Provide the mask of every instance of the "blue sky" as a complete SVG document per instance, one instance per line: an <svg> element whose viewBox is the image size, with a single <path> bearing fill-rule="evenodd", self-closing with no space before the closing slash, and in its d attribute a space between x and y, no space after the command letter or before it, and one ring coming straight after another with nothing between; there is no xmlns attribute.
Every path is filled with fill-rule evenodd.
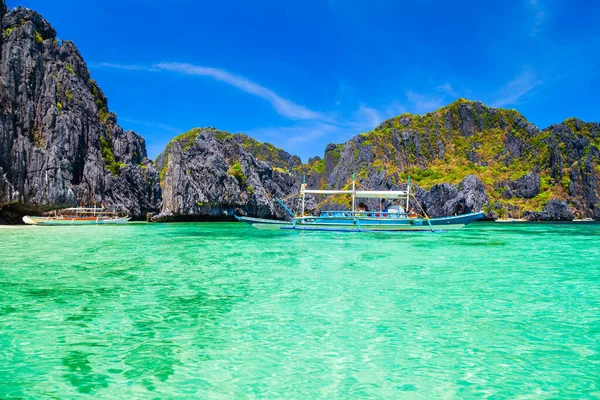
<svg viewBox="0 0 600 400"><path fill-rule="evenodd" d="M39 11L57 29L59 38L76 43L91 72L109 98L109 106L124 128L135 130L146 138L150 158L156 157L172 137L194 127L212 126L232 132L242 132L272 143L304 158L322 154L327 143L344 141L354 135L372 129L382 121L403 112L426 113L462 97L483 101L486 105L517 109L540 128L572 116L591 121L600 121L600 1L507 0L503 1L417 1L413 3L383 0L225 1L156 0L25 0L7 1L9 7L20 5Z"/></svg>

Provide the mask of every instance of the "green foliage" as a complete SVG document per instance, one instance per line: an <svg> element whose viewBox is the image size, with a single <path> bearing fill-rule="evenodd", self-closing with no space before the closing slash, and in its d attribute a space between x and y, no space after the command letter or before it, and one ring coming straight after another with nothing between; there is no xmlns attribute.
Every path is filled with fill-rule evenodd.
<svg viewBox="0 0 600 400"><path fill-rule="evenodd" d="M57 102L57 104L56 105L58 110L61 111L62 111L63 107L62 103L61 102Z"/></svg>
<svg viewBox="0 0 600 400"><path fill-rule="evenodd" d="M35 34L36 36L36 42L39 43L43 43L43 39L44 40L40 33L36 30Z"/></svg>
<svg viewBox="0 0 600 400"><path fill-rule="evenodd" d="M34 146L41 148L45 147L46 144L42 135L38 128L34 128L32 134Z"/></svg>
<svg viewBox="0 0 600 400"><path fill-rule="evenodd" d="M94 97L94 101L97 107L98 111L98 116L101 123L105 124L110 116L110 113L107 107L105 99L100 89L94 79L89 78L89 83L91 92Z"/></svg>
<svg viewBox="0 0 600 400"><path fill-rule="evenodd" d="M6 28L3 32L5 36L6 35L8 38L14 30L16 28L12 27L8 27L10 28Z"/></svg>
<svg viewBox="0 0 600 400"><path fill-rule="evenodd" d="M65 96L68 100L72 100L73 96L72 92L70 90L66 90L65 92Z"/></svg>
<svg viewBox="0 0 600 400"><path fill-rule="evenodd" d="M252 195L254 192L254 188L252 186L248 185L246 189L247 193L250 195Z"/></svg>
<svg viewBox="0 0 600 400"><path fill-rule="evenodd" d="M100 108L98 112L98 116L101 123L106 123L110 115L110 114L106 108Z"/></svg>
<svg viewBox="0 0 600 400"><path fill-rule="evenodd" d="M165 153L165 156L163 165L159 173L159 178L161 186L162 186L166 175L168 163L168 153Z"/></svg>
<svg viewBox="0 0 600 400"><path fill-rule="evenodd" d="M220 141L233 137L233 134L227 132L219 131L217 133L216 131L216 136L217 140L221 140Z"/></svg>
<svg viewBox="0 0 600 400"><path fill-rule="evenodd" d="M73 68L69 63L65 63L65 67L71 74L75 75L75 72Z"/></svg>
<svg viewBox="0 0 600 400"><path fill-rule="evenodd" d="M237 181L240 186L244 186L246 182L247 177L244 174L241 167L240 163L237 161L228 169L227 174L236 178Z"/></svg>
<svg viewBox="0 0 600 400"><path fill-rule="evenodd" d="M110 136L106 138L104 136L100 136L100 150L106 169L112 173L113 175L118 176L122 168L124 168L127 164L120 162L116 162L114 155L114 151L112 143Z"/></svg>
<svg viewBox="0 0 600 400"><path fill-rule="evenodd" d="M167 149L170 149L175 142L179 143L184 151L188 150L193 144L196 138L202 131L200 128L194 128L187 132L177 136L170 141L167 145Z"/></svg>
<svg viewBox="0 0 600 400"><path fill-rule="evenodd" d="M313 164L311 165L311 169L317 173L322 174L326 173L325 172L325 161L324 159L320 159Z"/></svg>

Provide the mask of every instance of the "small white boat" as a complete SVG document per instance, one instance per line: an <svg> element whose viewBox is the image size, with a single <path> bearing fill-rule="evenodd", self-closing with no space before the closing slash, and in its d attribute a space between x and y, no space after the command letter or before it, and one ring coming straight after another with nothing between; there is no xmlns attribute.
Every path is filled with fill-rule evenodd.
<svg viewBox="0 0 600 400"><path fill-rule="evenodd" d="M519 218L518 219L512 218L502 218L495 220L495 222L502 223L513 223L524 222L528 222L528 220L527 219Z"/></svg>
<svg viewBox="0 0 600 400"><path fill-rule="evenodd" d="M596 221L592 218L584 218L580 219L574 219L573 222L592 222Z"/></svg>
<svg viewBox="0 0 600 400"><path fill-rule="evenodd" d="M102 207L95 207L89 208L78 207L74 208L69 208L51 211L43 216L23 216L23 223L31 225L87 225L110 224L125 224L130 220L130 216L124 216L112 211L107 211Z"/></svg>

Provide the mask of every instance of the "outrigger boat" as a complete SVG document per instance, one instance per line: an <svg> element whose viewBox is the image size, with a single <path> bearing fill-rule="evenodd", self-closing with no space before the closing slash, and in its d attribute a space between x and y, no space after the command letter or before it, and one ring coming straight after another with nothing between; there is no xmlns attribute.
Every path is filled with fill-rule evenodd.
<svg viewBox="0 0 600 400"><path fill-rule="evenodd" d="M84 225L107 224L125 224L130 220L129 216L124 216L112 211L107 211L102 207L95 207L89 208L78 207L74 208L69 208L51 211L44 216L27 216L23 217L23 221L27 224L34 225Z"/></svg>
<svg viewBox="0 0 600 400"><path fill-rule="evenodd" d="M351 190L315 190L307 189L305 179L300 188L301 204L301 213L297 217L281 200L276 199L286 210L293 217L291 221L285 221L239 216L234 216L239 220L247 223L258 229L265 230L337 231L342 232L398 232L407 231L438 232L444 230L461 228L472 222L482 218L485 214L480 211L460 215L434 218L429 218L424 211L422 217L412 212L408 213L404 210L409 210L409 201L411 194L409 177L406 190L388 191L356 190L356 184L353 178ZM352 210L321 211L317 216L305 215L305 195L352 195ZM375 211L357 210L355 201L360 198L365 199L380 199L380 205L384 199L397 201L399 203L384 210Z"/></svg>

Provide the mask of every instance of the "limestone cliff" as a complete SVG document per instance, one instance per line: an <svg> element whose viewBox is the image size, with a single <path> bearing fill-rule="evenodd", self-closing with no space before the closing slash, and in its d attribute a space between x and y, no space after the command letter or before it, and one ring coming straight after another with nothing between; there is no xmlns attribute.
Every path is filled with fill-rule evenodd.
<svg viewBox="0 0 600 400"><path fill-rule="evenodd" d="M452 203L445 203L458 196L457 187L472 188L470 198L479 198L473 203L482 205L489 217L506 216L528 216L532 219L567 219L569 215L600 218L600 189L598 178L600 171L600 124L586 123L577 119L570 119L541 131L517 111L491 108L480 103L461 99L434 112L423 115L404 114L386 121L374 130L356 136L344 144L331 144L326 149L324 158L312 158L306 168L311 187L328 188L339 187L347 183L349 171L356 171L363 185L373 189L392 189L401 187L409 175L420 186L439 194L435 202L430 195L417 191L428 213L434 216L459 211ZM462 181L470 175L478 178L468 178L467 187ZM458 185L453 189L446 184Z"/></svg>
<svg viewBox="0 0 600 400"><path fill-rule="evenodd" d="M36 12L20 7L8 12L3 0L0 4L1 33L0 38L0 220L13 220L24 213L80 204L91 205L96 204L121 209L135 217L160 207L160 194L159 177L151 161L147 159L144 139L133 132L125 132L117 123L115 114L109 112L106 97L91 77L86 65L74 44L68 41L59 41L51 25Z"/></svg>
<svg viewBox="0 0 600 400"><path fill-rule="evenodd" d="M300 159L270 145L258 142L244 135L235 135L209 128L195 129L172 140L157 160L157 165L161 172L161 183L163 190L163 202L161 214L154 217L155 221L187 220L232 218L234 213L263 217L285 217L285 211L275 203L274 197L284 197L292 192L293 187L298 190L298 176L293 173L293 169L301 164Z"/></svg>

